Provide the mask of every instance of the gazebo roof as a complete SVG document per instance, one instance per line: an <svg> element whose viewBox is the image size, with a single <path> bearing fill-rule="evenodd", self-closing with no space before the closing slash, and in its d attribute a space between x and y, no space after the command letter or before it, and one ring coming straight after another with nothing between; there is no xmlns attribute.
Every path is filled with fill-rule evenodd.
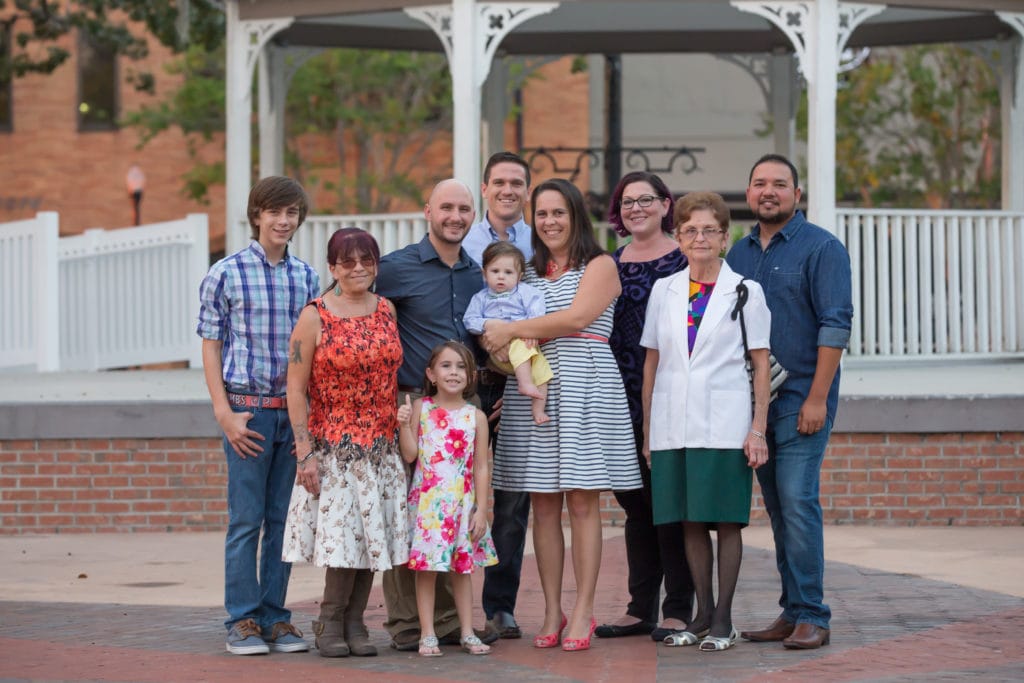
<svg viewBox="0 0 1024 683"><path fill-rule="evenodd" d="M526 21L502 40L501 51L507 54L559 54L668 52L765 52L792 48L786 36L764 18L737 10L725 0L644 0L629 2L602 0L566 0L551 12ZM440 4L434 0L240 0L239 17L244 20L288 16L295 17L294 23L274 37L277 43L295 46L438 50L442 47L432 29L403 13L402 8ZM968 11L961 0L899 0L895 3L861 0L865 4L886 4L886 10L866 20L853 33L846 46L863 47L954 41L984 40L1012 34L1012 30L994 13L998 11L1024 12L1024 0L973 0Z"/></svg>

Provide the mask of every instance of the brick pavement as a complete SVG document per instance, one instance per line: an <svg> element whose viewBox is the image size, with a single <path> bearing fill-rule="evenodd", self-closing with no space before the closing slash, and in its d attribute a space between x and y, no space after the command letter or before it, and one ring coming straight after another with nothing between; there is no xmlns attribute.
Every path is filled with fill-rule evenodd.
<svg viewBox="0 0 1024 683"><path fill-rule="evenodd" d="M792 653L775 644L741 643L724 653L701 653L693 648L669 649L639 637L611 640L595 639L592 651L581 653L534 650L529 639L499 642L490 657L468 657L455 648L445 648L445 657L430 661L386 648L383 602L378 587L372 595L367 619L382 654L375 658L322 659L314 654L275 654L265 657L235 657L223 652L222 608L0 601L0 681L107 681L142 682L243 680L247 683L287 679L383 681L605 681L626 682L723 681L1016 681L1024 678L1024 600L1010 595L829 561L826 576L827 597L833 609L832 645L816 651ZM748 546L733 612L739 629L763 627L775 617L776 579L772 552ZM614 618L625 601L623 538L606 539L596 618L600 621ZM542 601L533 557L526 557L518 617L528 635L539 627ZM296 623L306 632L318 609L314 601L292 604ZM571 605L571 586L567 586L565 605Z"/></svg>

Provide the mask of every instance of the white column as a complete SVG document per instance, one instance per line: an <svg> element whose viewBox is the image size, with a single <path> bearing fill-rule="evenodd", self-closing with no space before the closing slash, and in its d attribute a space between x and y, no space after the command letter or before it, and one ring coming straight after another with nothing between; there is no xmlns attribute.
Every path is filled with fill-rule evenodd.
<svg viewBox="0 0 1024 683"><path fill-rule="evenodd" d="M501 151L508 148L504 140L504 129L509 110L508 75L509 69L506 61L501 59L494 63L482 89L482 108L484 124L482 157Z"/></svg>
<svg viewBox="0 0 1024 683"><path fill-rule="evenodd" d="M794 144L796 136L796 101L799 91L794 57L789 53L771 54L769 67L770 75L770 110L772 114L774 151L793 160L795 151Z"/></svg>
<svg viewBox="0 0 1024 683"><path fill-rule="evenodd" d="M1024 13L998 12L998 16L1015 29L1018 35L1001 43L1002 63L1000 86L1002 145L1002 194L1002 209L1008 211L1024 211Z"/></svg>
<svg viewBox="0 0 1024 683"><path fill-rule="evenodd" d="M550 12L558 6L559 2L478 4L473 0L452 0L451 4L405 9L406 14L429 25L440 38L448 59L453 89L453 176L475 188L480 181L481 150L481 88L488 75L493 57L502 39L517 26L528 19Z"/></svg>
<svg viewBox="0 0 1024 683"><path fill-rule="evenodd" d="M258 59L258 123L259 145L259 174L261 178L274 175L281 175L284 167L284 110L286 91L283 71L284 49L269 43L260 53Z"/></svg>
<svg viewBox="0 0 1024 683"><path fill-rule="evenodd" d="M284 174L285 132L285 114L287 93L293 78L298 69L311 58L323 52L322 48L281 47L269 42L260 53L258 61L258 124L260 157L259 162L259 177Z"/></svg>
<svg viewBox="0 0 1024 683"><path fill-rule="evenodd" d="M453 0L451 10L452 41L449 64L452 81L453 111L453 176L474 188L480 180L480 88L482 83L474 83L475 49L477 26L474 0ZM490 68L488 63L483 69L485 77Z"/></svg>
<svg viewBox="0 0 1024 683"><path fill-rule="evenodd" d="M829 230L835 230L835 109L837 88L838 44L838 0L816 0L812 7L810 19L810 30L806 33L808 58L805 71L808 82L808 215L811 220Z"/></svg>
<svg viewBox="0 0 1024 683"><path fill-rule="evenodd" d="M865 5L834 0L759 2L752 0L732 0L731 4L738 9L764 17L785 33L793 45L800 69L808 85L808 172L805 184L808 190L808 218L830 231L835 231L835 109L839 56L852 32L862 21L884 10L885 5Z"/></svg>
<svg viewBox="0 0 1024 683"><path fill-rule="evenodd" d="M250 120L252 112L251 85L257 58L263 47L272 36L292 23L292 18L271 19L258 21L241 21L238 15L238 0L225 0L225 11L227 45L226 64L226 147L225 170L226 175L225 240L227 254L242 249L248 238L248 229L244 226L247 198L252 179Z"/></svg>

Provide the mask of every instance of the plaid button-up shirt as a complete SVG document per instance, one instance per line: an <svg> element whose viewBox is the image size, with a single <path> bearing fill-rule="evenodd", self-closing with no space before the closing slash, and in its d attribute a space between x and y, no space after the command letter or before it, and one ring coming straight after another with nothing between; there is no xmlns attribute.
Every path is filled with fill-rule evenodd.
<svg viewBox="0 0 1024 683"><path fill-rule="evenodd" d="M276 266L270 266L261 245L254 240L248 247L214 264L200 285L200 310L196 334L203 338L222 341L223 378L228 391L268 395L281 395L285 394L289 338L303 307L319 294L319 276L312 267L287 253Z"/></svg>

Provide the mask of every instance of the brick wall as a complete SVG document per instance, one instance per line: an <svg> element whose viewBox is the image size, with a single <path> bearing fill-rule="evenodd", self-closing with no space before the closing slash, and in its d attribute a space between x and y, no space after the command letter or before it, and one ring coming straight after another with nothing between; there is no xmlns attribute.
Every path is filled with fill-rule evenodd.
<svg viewBox="0 0 1024 683"><path fill-rule="evenodd" d="M0 441L0 534L135 531L206 531L223 529L226 524L226 471L220 439L103 439Z"/></svg>
<svg viewBox="0 0 1024 683"><path fill-rule="evenodd" d="M129 531L221 531L226 523L224 458L219 438L196 439L96 439L0 441L0 534ZM1024 432L903 434L834 434L822 473L822 502L828 523L864 523L890 525L1018 525L1024 522L1020 509L1024 492ZM602 509L606 524L621 524L624 518L611 493L602 494ZM763 522L765 517L755 484L753 522Z"/></svg>

